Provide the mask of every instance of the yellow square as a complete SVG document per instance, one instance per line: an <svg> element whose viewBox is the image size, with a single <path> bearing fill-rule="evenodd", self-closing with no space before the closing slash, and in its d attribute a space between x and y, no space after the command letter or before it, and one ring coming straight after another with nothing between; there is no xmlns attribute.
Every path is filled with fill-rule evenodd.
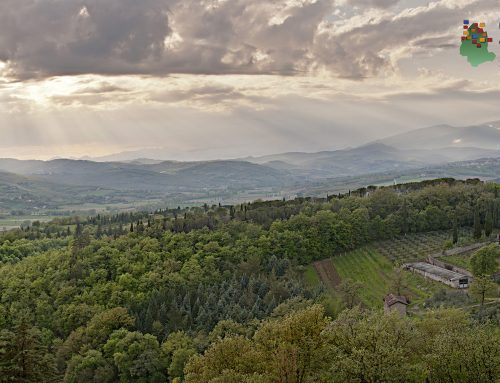
<svg viewBox="0 0 500 383"><path fill-rule="evenodd" d="M486 42L486 39L484 38L480 38L480 42L482 43Z"/></svg>
<svg viewBox="0 0 500 383"><path fill-rule="evenodd" d="M480 23L480 28L484 28L486 24L483 22L484 23Z"/></svg>
<svg viewBox="0 0 500 383"><path fill-rule="evenodd" d="M464 31L463 34L464 35L466 36L470 33L468 31Z"/></svg>

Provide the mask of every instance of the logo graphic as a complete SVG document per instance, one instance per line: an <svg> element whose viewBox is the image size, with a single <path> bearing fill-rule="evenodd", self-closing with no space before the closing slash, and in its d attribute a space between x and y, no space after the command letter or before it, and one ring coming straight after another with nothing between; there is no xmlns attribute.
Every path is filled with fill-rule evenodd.
<svg viewBox="0 0 500 383"><path fill-rule="evenodd" d="M494 61L496 57L494 53L488 51L488 44L494 41L489 37L485 28L486 26L485 22L477 23L470 23L469 20L464 20L462 41L460 49L460 55L467 57L468 62L474 67L476 67L487 62Z"/></svg>

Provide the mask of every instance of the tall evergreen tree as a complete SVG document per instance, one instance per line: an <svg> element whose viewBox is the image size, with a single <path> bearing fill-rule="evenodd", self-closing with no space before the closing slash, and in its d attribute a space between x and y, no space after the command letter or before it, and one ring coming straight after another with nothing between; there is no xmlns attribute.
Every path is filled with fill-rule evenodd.
<svg viewBox="0 0 500 383"><path fill-rule="evenodd" d="M32 327L27 320L21 319L12 332L6 330L0 331L0 382L33 383L41 383L53 381L55 377L56 370L54 358L50 354L42 341L42 336L40 332L36 327Z"/></svg>
<svg viewBox="0 0 500 383"><path fill-rule="evenodd" d="M459 239L458 226L458 221L456 215L453 220L453 243L456 244L457 244Z"/></svg>
<svg viewBox="0 0 500 383"><path fill-rule="evenodd" d="M475 239L480 239L482 235L482 227L481 223L480 214L478 208L476 207L474 214L473 234Z"/></svg>
<svg viewBox="0 0 500 383"><path fill-rule="evenodd" d="M484 230L485 228L485 233L486 237L488 237L492 234L493 228L493 217L491 209L488 209L485 220L485 225Z"/></svg>
<svg viewBox="0 0 500 383"><path fill-rule="evenodd" d="M402 229L402 233L406 235L407 234L409 229L408 220L408 213L407 202L406 197L403 201L403 204L401 210Z"/></svg>

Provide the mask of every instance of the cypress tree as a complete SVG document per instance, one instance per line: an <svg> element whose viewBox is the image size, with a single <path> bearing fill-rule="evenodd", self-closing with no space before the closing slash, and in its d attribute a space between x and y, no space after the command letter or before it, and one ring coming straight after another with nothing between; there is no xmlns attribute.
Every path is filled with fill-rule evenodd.
<svg viewBox="0 0 500 383"><path fill-rule="evenodd" d="M407 234L409 229L408 226L408 214L407 203L406 199L404 199L401 211L402 225L402 233L406 235Z"/></svg>
<svg viewBox="0 0 500 383"><path fill-rule="evenodd" d="M491 210L489 210L486 215L485 222L485 233L486 237L488 237L492 234L493 228L493 218Z"/></svg>
<svg viewBox="0 0 500 383"><path fill-rule="evenodd" d="M457 219L458 218L454 217L453 224L453 244L457 244L458 242L459 237L458 230L458 224Z"/></svg>
<svg viewBox="0 0 500 383"><path fill-rule="evenodd" d="M473 235L475 239L480 239L482 235L482 229L480 217L479 210L476 208L474 212L474 218Z"/></svg>

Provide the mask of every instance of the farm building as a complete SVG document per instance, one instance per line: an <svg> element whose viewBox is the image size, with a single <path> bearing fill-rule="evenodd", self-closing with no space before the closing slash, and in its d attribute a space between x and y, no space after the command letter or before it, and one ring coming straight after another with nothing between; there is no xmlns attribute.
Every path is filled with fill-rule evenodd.
<svg viewBox="0 0 500 383"><path fill-rule="evenodd" d="M402 296L398 296L393 294L388 294L384 299L384 313L388 313L392 311L397 311L402 316L406 316L407 310L408 301L406 297Z"/></svg>
<svg viewBox="0 0 500 383"><path fill-rule="evenodd" d="M416 273L420 274L427 278L444 283L445 284L454 288L462 289L464 288L468 288L473 278L469 275L455 271L425 262L417 262L415 263L404 264L405 269L409 270Z"/></svg>

